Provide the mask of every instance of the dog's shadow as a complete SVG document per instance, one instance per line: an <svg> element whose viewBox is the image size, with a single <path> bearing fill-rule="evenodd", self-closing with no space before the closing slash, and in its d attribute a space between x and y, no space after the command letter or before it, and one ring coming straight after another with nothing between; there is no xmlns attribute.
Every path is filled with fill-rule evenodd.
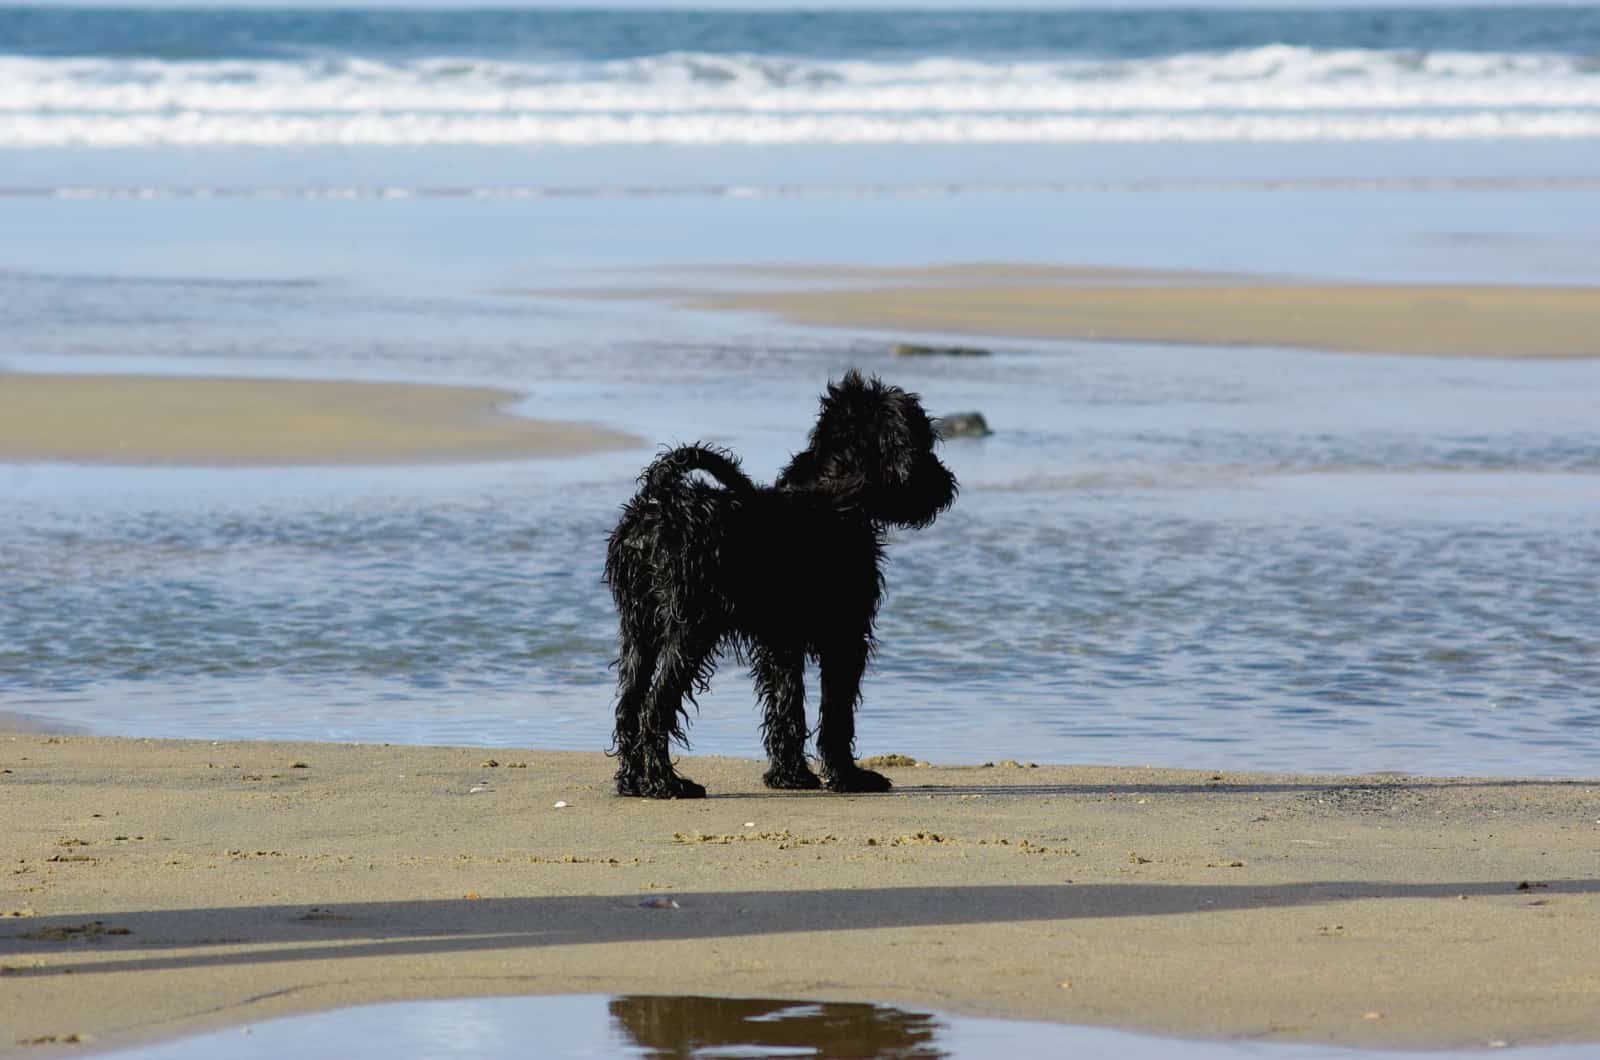
<svg viewBox="0 0 1600 1060"><path fill-rule="evenodd" d="M1056 784L903 784L898 781L890 791L850 797L885 799L912 797L932 798L994 796L1045 798L1071 796L1090 797L1132 795L1196 795L1334 794L1342 799L1361 795L1396 797L1406 793L1464 788L1567 788L1587 791L1594 787L1593 781L1550 779L1489 779L1373 781L1370 777L1320 777L1303 781L1215 782L1076 783ZM816 797L814 793L754 789L710 794L710 799L800 799Z"/></svg>

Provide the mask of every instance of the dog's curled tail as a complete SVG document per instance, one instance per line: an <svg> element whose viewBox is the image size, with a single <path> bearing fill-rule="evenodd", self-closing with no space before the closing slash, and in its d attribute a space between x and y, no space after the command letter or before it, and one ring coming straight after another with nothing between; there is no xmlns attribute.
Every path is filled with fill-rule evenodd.
<svg viewBox="0 0 1600 1060"><path fill-rule="evenodd" d="M678 447L664 452L651 463L640 476L639 483L642 491L648 494L660 494L677 488L688 475L696 471L705 472L725 488L734 491L753 491L758 487L741 469L739 459L729 451L698 443Z"/></svg>

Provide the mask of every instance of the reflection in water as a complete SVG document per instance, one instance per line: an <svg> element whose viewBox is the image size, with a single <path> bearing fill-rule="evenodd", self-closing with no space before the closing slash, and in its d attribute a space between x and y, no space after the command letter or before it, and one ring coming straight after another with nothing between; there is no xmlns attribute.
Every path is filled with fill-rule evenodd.
<svg viewBox="0 0 1600 1060"><path fill-rule="evenodd" d="M989 1060L993 1057L1115 1056L1122 1060L1438 1060L1442 1053L1253 1041L1211 1041L1164 1038L1102 1028L910 1012L882 1005L789 1000L648 996L560 995L393 1002L270 1020L116 1052L114 1060L353 1060L405 1058L428 1060L597 1060L771 1060L797 1058L820 1060ZM1498 1060L1594 1060L1593 1043L1495 1051Z"/></svg>
<svg viewBox="0 0 1600 1060"><path fill-rule="evenodd" d="M708 1057L812 1056L826 1058L891 1058L895 1060L932 1060L949 1056L933 1042L942 1025L930 1014L908 1012L886 1006L855 1003L817 1003L773 1000L656 996L622 996L609 1001L610 1016L633 1044L644 1050L643 1055L658 1060L685 1060Z"/></svg>

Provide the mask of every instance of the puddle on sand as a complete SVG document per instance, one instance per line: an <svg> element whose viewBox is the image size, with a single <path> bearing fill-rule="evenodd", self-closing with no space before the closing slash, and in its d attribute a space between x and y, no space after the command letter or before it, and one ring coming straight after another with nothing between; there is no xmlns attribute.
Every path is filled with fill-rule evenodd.
<svg viewBox="0 0 1600 1060"><path fill-rule="evenodd" d="M931 1060L1003 1056L1116 1056L1124 1060L1357 1060L1436 1060L1454 1055L1483 1055L1481 1050L1412 1052L1249 1042L1188 1041L1061 1024L960 1017L873 1004L700 997L581 995L450 1000L380 1004L275 1020L115 1053L120 1060L257 1060L369 1057L469 1057L475 1060L540 1057L634 1057L655 1060L732 1060L736 1058L883 1058L887 1060ZM1594 1044L1492 1051L1529 1060L1575 1060L1596 1055Z"/></svg>

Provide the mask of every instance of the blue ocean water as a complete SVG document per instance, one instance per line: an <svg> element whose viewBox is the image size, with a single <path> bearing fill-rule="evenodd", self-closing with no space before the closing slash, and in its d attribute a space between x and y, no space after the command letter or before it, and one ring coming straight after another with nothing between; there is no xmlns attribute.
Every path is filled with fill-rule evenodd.
<svg viewBox="0 0 1600 1060"><path fill-rule="evenodd" d="M1330 49L1560 53L1591 56L1600 41L1600 16L1591 8L1570 5L1458 6L1276 10L789 10L480 10L141 8L11 7L4 9L0 38L16 54L193 60L232 58L295 58L334 51L373 57L438 54L581 60L626 59L667 53L766 54L814 57L890 59L928 56L1136 58L1283 45Z"/></svg>
<svg viewBox="0 0 1600 1060"><path fill-rule="evenodd" d="M1590 7L1323 11L813 12L571 11L109 10L0 7L0 144L24 146L257 145L497 145L873 143L1300 142L1331 140L1460 140L1600 137L1600 14Z"/></svg>
<svg viewBox="0 0 1600 1060"><path fill-rule="evenodd" d="M804 328L757 316L695 313L660 297L597 301L552 296L558 288L663 288L843 281L828 266L1021 262L1193 269L1365 282L1600 283L1600 30L1592 8L1421 11L801 14L0 9L0 368L489 383L526 392L525 412L624 427L658 443L702 438L734 447L765 478L802 442L824 380L857 365L921 391L935 411L983 410L998 433L945 447L965 491L945 520L895 541L878 656L861 718L861 749L955 762L1010 758L1242 768L1593 775L1600 769L1600 634L1590 592L1600 563L1600 367L1590 362L1461 361L1272 350L999 340L983 361L910 363L889 356L893 341L950 336ZM439 468L170 469L0 465L0 709L115 734L605 747L614 623L599 575L604 537L649 450L565 460ZM695 751L758 754L748 679L728 663L693 730ZM770 275L750 263L808 266L810 279Z"/></svg>

